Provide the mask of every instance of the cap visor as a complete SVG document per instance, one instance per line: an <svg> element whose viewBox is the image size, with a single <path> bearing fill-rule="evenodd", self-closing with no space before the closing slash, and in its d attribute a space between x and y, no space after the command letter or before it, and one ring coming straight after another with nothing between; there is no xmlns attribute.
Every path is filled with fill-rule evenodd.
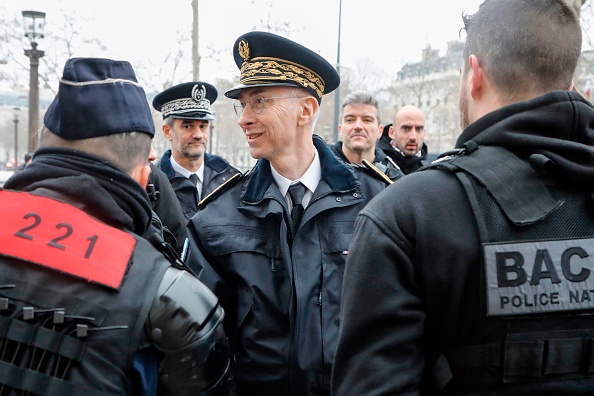
<svg viewBox="0 0 594 396"><path fill-rule="evenodd" d="M270 82L272 83L250 84L252 85L239 84L225 92L225 96L232 99L237 99L241 91L242 90L247 88L266 87L282 86L286 86L301 87L294 83L284 83Z"/></svg>

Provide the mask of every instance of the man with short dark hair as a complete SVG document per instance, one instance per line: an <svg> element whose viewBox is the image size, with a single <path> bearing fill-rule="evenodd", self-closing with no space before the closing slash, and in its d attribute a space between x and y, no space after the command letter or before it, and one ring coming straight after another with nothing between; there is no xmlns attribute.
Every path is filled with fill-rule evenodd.
<svg viewBox="0 0 594 396"><path fill-rule="evenodd" d="M579 19L565 0L485 0L474 15L465 17L466 38L460 88L460 116L463 129L454 150L431 165L405 177L374 198L359 215L345 271L340 335L333 374L333 394L337 396L356 395L594 395L594 370L592 342L594 335L594 278L591 274L594 251L594 107L571 87L582 43Z"/></svg>
<svg viewBox="0 0 594 396"><path fill-rule="evenodd" d="M376 144L383 130L381 123L381 110L378 102L370 93L363 91L358 91L348 94L342 104L342 111L341 122L338 127L341 140L330 147L334 154L347 163L363 164L363 160L367 160L381 171L392 181L396 180L404 175L398 167Z"/></svg>
<svg viewBox="0 0 594 396"><path fill-rule="evenodd" d="M191 274L166 259L161 249L164 242L153 237L150 244L143 236L149 227L152 211L145 188L150 172L148 161L154 130L153 120L145 94L129 62L95 58L73 58L66 62L57 95L47 110L34 161L6 182L0 196L0 314L2 355L0 359L0 393L47 395L186 395L190 394L233 395L234 387L230 370L229 346L222 327L224 314L215 296Z"/></svg>
<svg viewBox="0 0 594 396"><path fill-rule="evenodd" d="M180 203L186 222L196 213L199 202L218 187L239 171L223 158L206 152L211 124L214 119L211 106L217 98L218 93L215 87L207 82L195 81L179 84L171 87L158 94L153 100L153 106L156 110L161 112L164 122L162 129L165 136L170 143L171 149L165 152L159 162L159 167L167 176Z"/></svg>

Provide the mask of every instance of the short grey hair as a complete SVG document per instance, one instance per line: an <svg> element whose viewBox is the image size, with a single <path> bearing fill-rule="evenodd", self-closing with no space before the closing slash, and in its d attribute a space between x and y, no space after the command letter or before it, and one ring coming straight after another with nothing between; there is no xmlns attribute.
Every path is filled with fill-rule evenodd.
<svg viewBox="0 0 594 396"><path fill-rule="evenodd" d="M378 100L375 99L369 92L365 91L356 91L347 95L344 100L342 104L342 108L343 112L341 118L344 116L344 108L348 105L354 106L359 105L363 105L365 104L374 106L376 110L377 116L378 124L381 124L381 111Z"/></svg>

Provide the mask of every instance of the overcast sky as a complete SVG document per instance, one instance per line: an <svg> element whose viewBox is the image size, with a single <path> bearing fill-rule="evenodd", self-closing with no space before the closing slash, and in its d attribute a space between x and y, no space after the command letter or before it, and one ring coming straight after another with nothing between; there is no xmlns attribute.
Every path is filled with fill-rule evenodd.
<svg viewBox="0 0 594 396"><path fill-rule="evenodd" d="M444 53L448 41L457 39L462 25L461 12L474 13L482 0L362 0L342 0L341 46L340 53L341 67L354 68L359 60L369 58L392 78L404 63L420 61L422 47L430 45ZM21 10L28 9L47 12L47 29L55 28L57 16L69 9L90 19L81 27L87 35L96 37L106 45L109 51L100 53L92 51L74 54L78 56L100 56L129 60L134 64L163 58L157 55L169 53L180 34L191 36L192 11L191 0L166 0L161 2L141 0L107 0L95 1L73 0L2 0L0 10L20 16ZM222 54L220 64L204 58L201 65L201 79L212 80L217 77L232 78L238 74L232 59L231 47L238 36L268 21L270 26L278 26L284 23L290 23L288 37L318 52L332 63L336 64L340 0L199 0L200 51L203 56L208 53L207 46L228 52ZM187 59L192 59L189 47ZM40 41L40 48L48 44Z"/></svg>

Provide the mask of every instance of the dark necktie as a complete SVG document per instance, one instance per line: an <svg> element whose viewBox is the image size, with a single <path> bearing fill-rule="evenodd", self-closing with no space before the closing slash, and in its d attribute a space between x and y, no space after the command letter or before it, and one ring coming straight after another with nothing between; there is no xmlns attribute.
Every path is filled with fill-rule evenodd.
<svg viewBox="0 0 594 396"><path fill-rule="evenodd" d="M300 182L299 182L290 186L288 191L291 197L292 203L291 215L293 226L294 233L299 227L300 223L304 210L302 203L303 197L306 191L306 187Z"/></svg>
<svg viewBox="0 0 594 396"><path fill-rule="evenodd" d="M199 179L197 175L195 174L191 174L189 177L189 179L193 184L196 189L196 195L199 202L200 199L200 194L197 188L197 186Z"/></svg>

